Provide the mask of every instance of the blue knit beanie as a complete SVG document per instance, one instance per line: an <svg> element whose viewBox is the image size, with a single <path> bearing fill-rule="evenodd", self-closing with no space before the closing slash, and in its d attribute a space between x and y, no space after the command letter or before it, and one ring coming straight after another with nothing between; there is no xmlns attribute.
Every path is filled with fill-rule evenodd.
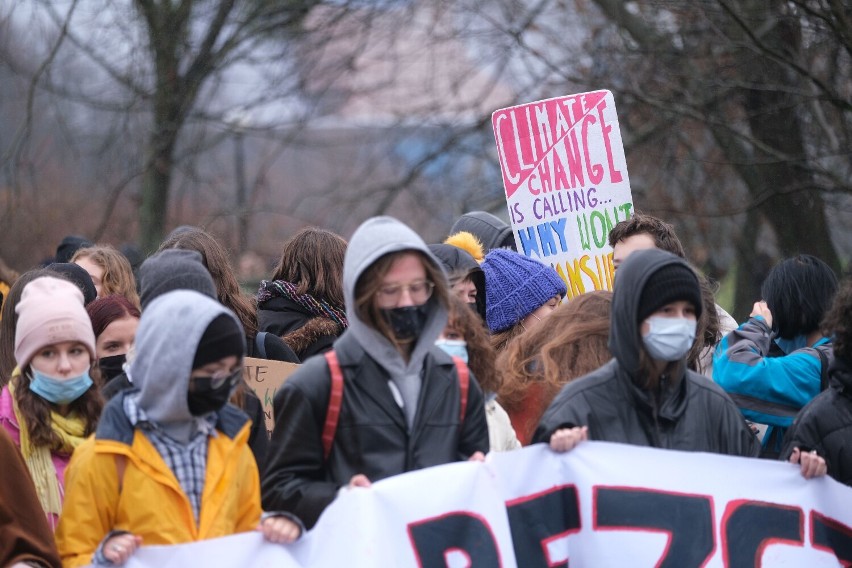
<svg viewBox="0 0 852 568"><path fill-rule="evenodd" d="M493 332L500 332L515 325L556 295L564 296L567 291L565 283L553 268L538 261L508 249L493 249L486 256L481 266L485 274L486 288L486 319L489 329Z"/></svg>

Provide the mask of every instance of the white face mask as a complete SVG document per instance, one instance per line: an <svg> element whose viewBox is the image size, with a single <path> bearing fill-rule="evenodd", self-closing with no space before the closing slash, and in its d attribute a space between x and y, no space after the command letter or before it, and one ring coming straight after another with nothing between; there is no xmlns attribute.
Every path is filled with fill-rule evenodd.
<svg viewBox="0 0 852 568"><path fill-rule="evenodd" d="M652 358L662 361L677 361L682 359L689 351L695 341L697 324L696 320L681 318L672 318L653 316L647 320L650 329L642 338L646 349Z"/></svg>

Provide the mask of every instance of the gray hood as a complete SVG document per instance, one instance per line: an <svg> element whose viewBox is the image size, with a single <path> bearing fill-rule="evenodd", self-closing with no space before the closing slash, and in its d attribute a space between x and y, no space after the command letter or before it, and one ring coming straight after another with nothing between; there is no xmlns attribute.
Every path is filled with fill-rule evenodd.
<svg viewBox="0 0 852 568"><path fill-rule="evenodd" d="M692 270L688 263L671 253L657 249L635 251L621 264L616 273L612 306L609 345L609 350L631 377L635 377L639 364L639 356L642 344L638 318L640 297L649 277L662 267L673 264L680 264Z"/></svg>
<svg viewBox="0 0 852 568"><path fill-rule="evenodd" d="M391 253L406 250L420 251L435 267L439 273L444 274L440 264L432 254L420 236L402 222L386 215L366 220L353 234L345 254L343 276L344 296L349 327L345 333L354 337L366 352L393 376L420 370L424 358L444 329L448 320L448 310L439 304L433 294L428 303L431 308L423 331L420 335L407 365L401 355L390 341L359 318L356 308L355 290L358 280L365 270L382 256Z"/></svg>
<svg viewBox="0 0 852 568"><path fill-rule="evenodd" d="M139 389L137 403L151 421L165 425L195 422L195 418L188 409L187 395L192 365L199 342L212 320L221 314L228 314L242 328L239 321L232 312L215 300L195 291L187 290L175 290L164 294L151 301L142 314L134 343L135 355L130 365L129 373L134 385Z"/></svg>

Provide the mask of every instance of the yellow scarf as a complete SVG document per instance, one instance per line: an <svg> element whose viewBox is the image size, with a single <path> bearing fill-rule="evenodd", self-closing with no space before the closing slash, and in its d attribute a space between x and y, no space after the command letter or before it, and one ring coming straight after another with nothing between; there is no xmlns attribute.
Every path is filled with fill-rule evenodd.
<svg viewBox="0 0 852 568"><path fill-rule="evenodd" d="M39 500L46 513L57 515L61 514L62 504L62 490L59 484L58 475L51 458L51 449L46 446L33 446L30 441L27 424L20 412L14 393L13 380L8 383L9 392L12 396L13 408L19 427L20 437L20 449L34 482ZM84 419L74 412L68 416L63 416L51 410L50 418L52 431L57 434L62 441L62 446L54 451L70 455L85 439L84 435L86 423ZM12 376L20 375L20 371L16 368Z"/></svg>

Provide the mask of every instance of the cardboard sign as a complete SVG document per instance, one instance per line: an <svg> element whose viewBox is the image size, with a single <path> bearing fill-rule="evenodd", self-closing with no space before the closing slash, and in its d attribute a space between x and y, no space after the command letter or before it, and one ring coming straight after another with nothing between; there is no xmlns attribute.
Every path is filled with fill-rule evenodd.
<svg viewBox="0 0 852 568"><path fill-rule="evenodd" d="M555 98L498 110L491 115L510 216L518 251L553 266L566 283L569 298L591 290L612 290L614 271L611 248L606 240L613 225L629 217L633 208L625 158L613 96L610 91L602 90Z"/></svg>
<svg viewBox="0 0 852 568"><path fill-rule="evenodd" d="M271 433L274 424L273 415L273 401L276 392L286 380L300 365L292 363L272 360L245 357L244 377L248 385L255 393L263 405L266 423L267 431Z"/></svg>

